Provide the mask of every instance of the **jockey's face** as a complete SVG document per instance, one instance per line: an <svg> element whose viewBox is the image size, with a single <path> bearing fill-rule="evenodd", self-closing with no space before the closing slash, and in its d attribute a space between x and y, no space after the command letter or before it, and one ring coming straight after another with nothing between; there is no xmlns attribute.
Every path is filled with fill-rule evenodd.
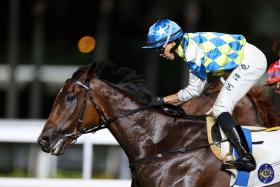
<svg viewBox="0 0 280 187"><path fill-rule="evenodd" d="M159 55L162 57L168 60L173 60L175 59L175 55L173 51L172 53L171 50L176 44L174 41L172 42L167 44L165 48L164 49L163 53Z"/></svg>

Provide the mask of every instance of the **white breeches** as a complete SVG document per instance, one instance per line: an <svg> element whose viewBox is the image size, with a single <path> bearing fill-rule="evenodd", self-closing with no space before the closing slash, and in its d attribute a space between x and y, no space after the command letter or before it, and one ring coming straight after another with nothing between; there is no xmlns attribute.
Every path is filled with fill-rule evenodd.
<svg viewBox="0 0 280 187"><path fill-rule="evenodd" d="M265 55L256 47L248 43L244 47L244 58L241 64L235 69L231 73L224 84L216 100L212 109L212 112L215 117L218 117L221 113L226 112L232 113L233 110L238 101L251 89L261 76L265 73L267 66L267 61Z"/></svg>

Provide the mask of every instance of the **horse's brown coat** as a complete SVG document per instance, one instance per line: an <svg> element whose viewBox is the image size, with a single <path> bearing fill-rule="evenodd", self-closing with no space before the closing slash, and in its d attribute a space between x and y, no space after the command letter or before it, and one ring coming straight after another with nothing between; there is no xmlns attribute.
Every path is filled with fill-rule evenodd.
<svg viewBox="0 0 280 187"><path fill-rule="evenodd" d="M156 109L151 109L123 118L119 119L110 124L108 128L125 152L131 162L144 157L158 153L173 150L179 147L194 147L207 144L205 121L195 121L183 119L175 119L162 113ZM66 82L62 91L58 94L51 113L38 140L38 142L44 151L48 152L52 151L59 140L67 133L76 132L79 115L83 101L83 94L86 90L74 82L78 78L82 83L86 79L90 79L90 97L94 98L96 103L102 112L104 116L108 119L123 113L144 106L131 95L116 85L107 82L100 79L94 73L89 77L88 72L94 67L90 66L86 66L82 70L78 70L79 77L75 76ZM132 168L132 187L186 187L227 187L229 184L229 174L221 170L221 164L210 151L209 147L180 154L167 156L152 160ZM84 127L90 127L92 123L97 123L100 119L95 106L87 99L85 113L82 125ZM65 147L69 145L72 140L68 140L54 152L61 155Z"/></svg>

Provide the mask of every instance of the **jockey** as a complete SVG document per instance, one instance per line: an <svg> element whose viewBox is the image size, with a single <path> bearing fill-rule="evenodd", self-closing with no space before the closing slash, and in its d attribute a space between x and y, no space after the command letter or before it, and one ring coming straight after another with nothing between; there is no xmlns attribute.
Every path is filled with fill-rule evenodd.
<svg viewBox="0 0 280 187"><path fill-rule="evenodd" d="M160 56L168 60L173 60L178 57L184 60L189 71L189 84L184 88L180 90L176 93L162 98L163 101L157 101L175 105L178 105L201 94L207 82L207 75L220 75L226 72L231 72L217 98L212 109L212 113L217 119L219 125L236 149L239 155L238 159L234 161L229 161L223 164L223 169L230 169L232 168L240 170L249 171L256 169L256 163L254 157L250 154L244 134L240 127L234 120L231 115L235 105L249 90L266 71L267 63L265 55L256 47L246 42L246 39L241 35L235 35L212 32L183 33L182 29L174 22L168 19L160 19L149 28L149 32L147 38L147 44L144 48L156 49Z"/></svg>

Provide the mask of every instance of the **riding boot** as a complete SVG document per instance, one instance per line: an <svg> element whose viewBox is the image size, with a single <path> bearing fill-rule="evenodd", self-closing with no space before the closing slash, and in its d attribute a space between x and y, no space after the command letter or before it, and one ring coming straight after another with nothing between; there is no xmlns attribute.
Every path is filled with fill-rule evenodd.
<svg viewBox="0 0 280 187"><path fill-rule="evenodd" d="M253 156L250 152L248 146L244 133L239 125L237 125L235 121L233 119L230 113L226 112L225 112L221 114L220 114L217 119L219 125L225 134L229 139L229 140L237 150L239 157L238 159L233 161L229 161L223 164L222 169L234 169L246 171L251 171L255 169L256 168L256 164L255 160Z"/></svg>

